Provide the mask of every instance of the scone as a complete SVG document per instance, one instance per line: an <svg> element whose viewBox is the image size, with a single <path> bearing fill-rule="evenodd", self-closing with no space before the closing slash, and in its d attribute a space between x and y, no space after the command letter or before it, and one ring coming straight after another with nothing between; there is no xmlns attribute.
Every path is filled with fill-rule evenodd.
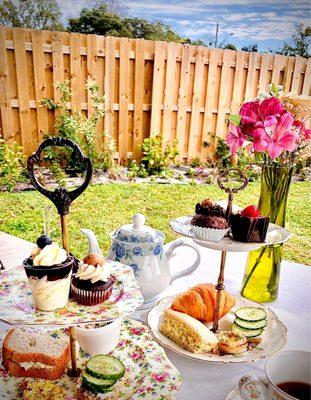
<svg viewBox="0 0 311 400"><path fill-rule="evenodd" d="M183 348L193 353L197 353L213 351L217 348L218 339L204 324L192 317L186 314L169 309L165 309L164 312L163 321L160 327L161 333Z"/></svg>

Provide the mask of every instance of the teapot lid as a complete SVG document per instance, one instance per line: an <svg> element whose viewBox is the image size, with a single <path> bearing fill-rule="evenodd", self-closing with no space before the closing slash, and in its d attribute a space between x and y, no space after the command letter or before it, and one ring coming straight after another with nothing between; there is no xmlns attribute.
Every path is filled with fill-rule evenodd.
<svg viewBox="0 0 311 400"><path fill-rule="evenodd" d="M124 225L115 231L112 238L122 242L133 243L156 243L162 240L164 235L160 232L146 225L145 226L146 218L142 213L136 213L132 219L133 223Z"/></svg>

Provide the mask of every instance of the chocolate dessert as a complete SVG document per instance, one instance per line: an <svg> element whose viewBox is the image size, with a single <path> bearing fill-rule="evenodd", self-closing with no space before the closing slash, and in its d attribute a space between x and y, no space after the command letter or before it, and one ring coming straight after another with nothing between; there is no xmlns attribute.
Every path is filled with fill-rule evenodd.
<svg viewBox="0 0 311 400"><path fill-rule="evenodd" d="M244 242L255 242L262 243L265 241L269 224L269 217L261 216L259 209L255 206L247 206L242 212L235 214L231 214L230 219L231 231L233 239L237 241Z"/></svg>
<svg viewBox="0 0 311 400"><path fill-rule="evenodd" d="M208 198L203 200L202 201L202 202L196 204L195 209L196 214L199 214L207 216L213 216L225 218L225 211L221 206L216 204L213 200L212 200Z"/></svg>
<svg viewBox="0 0 311 400"><path fill-rule="evenodd" d="M213 216L209 216L197 214L192 218L191 223L193 225L198 226L203 228L222 229L227 229L228 227L228 223L225 218L221 217Z"/></svg>
<svg viewBox="0 0 311 400"><path fill-rule="evenodd" d="M83 262L79 267L71 283L72 298L80 304L89 306L99 304L108 299L112 293L113 284L115 283L116 279L110 272L109 262L106 261L105 258L100 255L93 253L91 253L85 257Z"/></svg>

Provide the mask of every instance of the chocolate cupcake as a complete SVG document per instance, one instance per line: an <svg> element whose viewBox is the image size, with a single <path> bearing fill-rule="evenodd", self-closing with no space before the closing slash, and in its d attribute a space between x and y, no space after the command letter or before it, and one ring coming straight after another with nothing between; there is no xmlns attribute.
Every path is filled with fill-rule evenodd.
<svg viewBox="0 0 311 400"><path fill-rule="evenodd" d="M255 242L262 243L265 241L269 224L269 217L261 216L259 209L255 206L247 206L242 212L235 214L231 214L230 219L231 231L233 239L234 240L242 242Z"/></svg>
<svg viewBox="0 0 311 400"><path fill-rule="evenodd" d="M71 291L73 299L80 304L90 306L99 304L105 301L111 296L113 285L116 279L111 273L108 262L100 255L92 253L85 257L83 262L79 267L77 272L71 282Z"/></svg>
<svg viewBox="0 0 311 400"><path fill-rule="evenodd" d="M205 240L214 241L218 241L222 239L226 235L229 230L228 223L226 219L222 217L214 216L208 216L200 214L195 214L191 220L192 230L196 237Z"/></svg>
<svg viewBox="0 0 311 400"><path fill-rule="evenodd" d="M195 207L195 210L196 214L200 214L200 215L221 217L224 218L225 216L225 211L221 206L217 204L212 200L208 198L203 200L202 199L201 203L197 203Z"/></svg>
<svg viewBox="0 0 311 400"><path fill-rule="evenodd" d="M33 296L35 305L38 310L45 311L52 311L66 306L69 297L70 285L72 271L75 261L72 256L67 256L66 250L62 249L47 236L40 236L37 241L37 246L31 251L31 256L24 260L23 264Z"/></svg>

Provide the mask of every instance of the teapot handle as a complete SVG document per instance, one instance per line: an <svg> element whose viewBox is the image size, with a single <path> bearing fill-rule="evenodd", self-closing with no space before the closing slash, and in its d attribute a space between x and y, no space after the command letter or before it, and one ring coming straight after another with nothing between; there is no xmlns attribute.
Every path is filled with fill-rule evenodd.
<svg viewBox="0 0 311 400"><path fill-rule="evenodd" d="M180 271L175 274L171 275L171 279L170 284L176 279L180 278L184 276L189 275L196 270L200 263L201 259L200 251L199 250L195 244L189 243L183 239L179 239L175 241L174 241L167 251L166 252L166 256L169 261L174 254L174 251L177 247L182 246L190 247L194 250L196 254L196 258L193 264L190 266L181 271Z"/></svg>

